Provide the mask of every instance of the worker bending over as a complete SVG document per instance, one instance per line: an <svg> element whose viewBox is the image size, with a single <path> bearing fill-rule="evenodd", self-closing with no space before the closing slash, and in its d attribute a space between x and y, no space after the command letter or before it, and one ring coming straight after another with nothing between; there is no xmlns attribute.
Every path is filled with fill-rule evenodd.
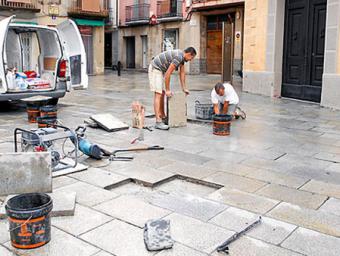
<svg viewBox="0 0 340 256"><path fill-rule="evenodd" d="M214 107L214 113L217 114L226 114L231 115L235 117L237 117L237 113L236 112L239 102L239 98L236 92L233 87L230 83L217 83L211 93L211 100Z"/></svg>

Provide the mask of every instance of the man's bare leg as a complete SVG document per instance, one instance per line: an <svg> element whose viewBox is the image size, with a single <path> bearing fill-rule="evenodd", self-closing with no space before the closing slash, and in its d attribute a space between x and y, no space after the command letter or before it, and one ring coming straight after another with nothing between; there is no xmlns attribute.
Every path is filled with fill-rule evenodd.
<svg viewBox="0 0 340 256"><path fill-rule="evenodd" d="M164 90L161 96L160 103L160 107L159 111L161 118L165 118L166 116L165 112L165 108L164 103L165 105L164 101L165 103L165 92Z"/></svg>
<svg viewBox="0 0 340 256"><path fill-rule="evenodd" d="M161 102L162 94L155 92L154 95L154 110L155 114L156 122L161 122L162 120L161 111L160 113L161 106Z"/></svg>

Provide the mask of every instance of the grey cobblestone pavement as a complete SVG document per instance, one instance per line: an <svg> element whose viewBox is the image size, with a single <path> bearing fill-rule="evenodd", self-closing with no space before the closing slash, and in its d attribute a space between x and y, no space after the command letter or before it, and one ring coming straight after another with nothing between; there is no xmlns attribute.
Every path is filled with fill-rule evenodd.
<svg viewBox="0 0 340 256"><path fill-rule="evenodd" d="M46 246L30 251L15 250L11 247L6 220L0 220L0 255L41 256L140 256L145 255L170 256L184 256L219 255L215 250L218 245L262 215L263 224L230 246L230 256L255 256L282 255L338 256L340 252L340 120L340 112L322 108L315 104L285 99L272 99L240 92L241 106L247 113L247 119L233 122L230 137L214 137L211 125L188 123L188 127L161 131L145 132L145 140L136 145L160 145L165 147L164 151L136 153L134 161L126 163L119 162L95 161L82 157L82 161L91 167L86 171L53 179L54 191L77 192L75 215L71 217L52 217L52 241ZM147 73L123 73L122 78L110 73L103 76L90 77L90 88L85 91L74 91L61 100L58 115L65 126L75 128L93 113L110 113L131 124L131 101L138 100L145 104L147 112L152 112L152 96L148 90ZM147 251L144 244L142 227L148 219L162 218L170 220L172 237L176 241L173 249L156 253ZM32 128L36 126L27 124L23 106L2 104L0 112L0 152L7 152L13 148L13 131L14 127ZM108 133L99 129L88 129L87 138L109 149L114 149L130 147L130 141L138 136L138 132L132 129L113 133ZM219 76L188 76L188 87L192 90L188 100L188 114L193 117L195 100L209 102L210 89L219 80ZM153 119L146 119L149 126L153 124ZM178 89L178 81L174 79L174 88Z"/></svg>

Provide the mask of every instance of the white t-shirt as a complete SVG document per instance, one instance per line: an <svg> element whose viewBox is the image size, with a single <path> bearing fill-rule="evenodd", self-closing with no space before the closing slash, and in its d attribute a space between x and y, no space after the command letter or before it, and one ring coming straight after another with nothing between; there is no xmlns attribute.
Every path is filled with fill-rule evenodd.
<svg viewBox="0 0 340 256"><path fill-rule="evenodd" d="M224 104L225 101L229 101L229 104L238 104L239 102L239 98L237 94L232 85L228 83L224 83L225 90L225 94L222 96L218 95L215 90L215 89L212 90L211 95L211 100L213 104L217 104L219 103Z"/></svg>

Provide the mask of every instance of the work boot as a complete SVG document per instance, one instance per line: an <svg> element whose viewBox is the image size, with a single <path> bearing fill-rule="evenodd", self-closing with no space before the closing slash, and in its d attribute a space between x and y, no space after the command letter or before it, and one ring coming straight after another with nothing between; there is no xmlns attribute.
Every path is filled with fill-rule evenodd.
<svg viewBox="0 0 340 256"><path fill-rule="evenodd" d="M169 126L167 125L162 122L156 122L155 127L156 129L163 130L169 130Z"/></svg>

